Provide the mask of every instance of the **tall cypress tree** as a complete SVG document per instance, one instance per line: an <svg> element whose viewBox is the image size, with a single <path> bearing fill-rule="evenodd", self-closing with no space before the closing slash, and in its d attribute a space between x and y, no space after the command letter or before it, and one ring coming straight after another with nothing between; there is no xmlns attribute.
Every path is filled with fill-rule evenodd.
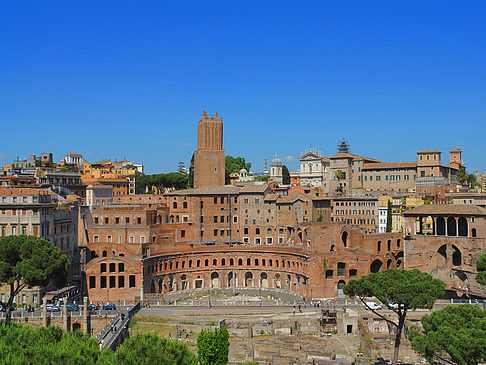
<svg viewBox="0 0 486 365"><path fill-rule="evenodd" d="M386 232L388 233L392 232L392 205L391 200L388 200L387 215Z"/></svg>

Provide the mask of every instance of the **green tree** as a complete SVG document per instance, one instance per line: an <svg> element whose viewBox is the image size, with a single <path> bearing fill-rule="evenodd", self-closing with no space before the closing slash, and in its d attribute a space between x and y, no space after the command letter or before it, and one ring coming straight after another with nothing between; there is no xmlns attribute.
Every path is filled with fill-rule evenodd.
<svg viewBox="0 0 486 365"><path fill-rule="evenodd" d="M340 170L337 170L335 173L335 175L338 180L339 181L343 179L344 179L344 172Z"/></svg>
<svg viewBox="0 0 486 365"><path fill-rule="evenodd" d="M462 184L466 183L467 181L467 175L464 167L461 167L459 171L457 172L456 177L457 181Z"/></svg>
<svg viewBox="0 0 486 365"><path fill-rule="evenodd" d="M98 342L93 338L78 331L66 333L59 328L54 326L47 327L31 328L27 326L23 326L13 323L2 323L0 326L0 364L81 364L113 364L113 352L110 350L104 350L100 352Z"/></svg>
<svg viewBox="0 0 486 365"><path fill-rule="evenodd" d="M445 285L441 280L435 279L430 275L416 269L408 271L396 269L390 269L364 276L359 279L352 279L344 288L344 293L351 297L357 296L368 309L391 325L395 327L396 329L393 365L397 364L402 331L404 326L407 313L410 310L421 308L431 309L437 299L441 297L444 293ZM386 306L395 312L398 317L398 321L393 320L370 308L363 300L367 297L375 297Z"/></svg>
<svg viewBox="0 0 486 365"><path fill-rule="evenodd" d="M318 222L322 222L323 220L323 215L321 214L317 217L316 221Z"/></svg>
<svg viewBox="0 0 486 365"><path fill-rule="evenodd" d="M414 326L409 330L408 335L412 345L413 349L423 356L431 363L435 361L458 364L473 365L486 362L486 311L474 305L469 304L449 306L433 313L422 317L421 322L423 331Z"/></svg>
<svg viewBox="0 0 486 365"><path fill-rule="evenodd" d="M472 173L467 175L467 182L470 189L472 189L477 186L480 187L481 185L481 184L477 182L477 178L475 174Z"/></svg>
<svg viewBox="0 0 486 365"><path fill-rule="evenodd" d="M228 175L234 172L238 172L243 168L244 168L249 172L251 167L251 163L246 163L245 158L239 157L235 158L231 156L226 156L225 159L225 173Z"/></svg>
<svg viewBox="0 0 486 365"><path fill-rule="evenodd" d="M189 173L189 177L188 186L189 188L193 188L194 186L194 154L193 154L190 162Z"/></svg>
<svg viewBox="0 0 486 365"><path fill-rule="evenodd" d="M1 303L6 311L6 321L10 322L13 305L13 300L25 287L42 286L46 286L51 282L59 286L65 282L69 265L67 257L55 246L50 242L46 240L31 236L21 235L19 236L6 236L0 237L0 283L9 287L10 291L7 303Z"/></svg>
<svg viewBox="0 0 486 365"><path fill-rule="evenodd" d="M486 285L486 253L482 255L481 255L479 259L476 264L476 267L478 272L476 276L476 281L482 285Z"/></svg>
<svg viewBox="0 0 486 365"><path fill-rule="evenodd" d="M228 363L229 341L229 334L226 327L222 327L213 331L204 329L199 334L197 340L197 345L199 361L201 365L223 365Z"/></svg>
<svg viewBox="0 0 486 365"><path fill-rule="evenodd" d="M128 338L116 352L116 363L127 365L153 364L170 365L174 364L185 365L197 365L197 358L184 343L170 340L165 338L161 338L154 334L136 334L138 335Z"/></svg>
<svg viewBox="0 0 486 365"><path fill-rule="evenodd" d="M282 169L282 184L286 185L290 184L290 174L288 169L285 164L284 166L283 164Z"/></svg>
<svg viewBox="0 0 486 365"><path fill-rule="evenodd" d="M392 232L392 218L393 220L392 213L392 204L390 200L388 200L387 211L387 217L386 228L386 232L388 233Z"/></svg>
<svg viewBox="0 0 486 365"><path fill-rule="evenodd" d="M182 173L184 173L186 169L185 170L185 166L183 162L181 160L178 164L178 167L177 172Z"/></svg>

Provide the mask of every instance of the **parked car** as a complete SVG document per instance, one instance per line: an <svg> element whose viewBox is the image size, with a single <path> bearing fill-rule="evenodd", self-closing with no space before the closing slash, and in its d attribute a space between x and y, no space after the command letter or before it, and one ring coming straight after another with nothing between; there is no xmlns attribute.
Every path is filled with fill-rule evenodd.
<svg viewBox="0 0 486 365"><path fill-rule="evenodd" d="M71 304L67 305L67 311L79 311L79 306L76 304Z"/></svg>
<svg viewBox="0 0 486 365"><path fill-rule="evenodd" d="M103 309L106 310L114 310L116 309L115 304L112 303L110 304L103 305Z"/></svg>
<svg viewBox="0 0 486 365"><path fill-rule="evenodd" d="M383 307L379 304L375 302L370 301L366 301L368 302L365 302L368 307L374 310L378 310L382 308Z"/></svg>
<svg viewBox="0 0 486 365"><path fill-rule="evenodd" d="M46 309L48 312L52 312L61 311L60 307L56 306L52 304L47 304Z"/></svg>
<svg viewBox="0 0 486 365"><path fill-rule="evenodd" d="M100 307L96 304L88 304L87 306L87 310L98 310L99 308Z"/></svg>

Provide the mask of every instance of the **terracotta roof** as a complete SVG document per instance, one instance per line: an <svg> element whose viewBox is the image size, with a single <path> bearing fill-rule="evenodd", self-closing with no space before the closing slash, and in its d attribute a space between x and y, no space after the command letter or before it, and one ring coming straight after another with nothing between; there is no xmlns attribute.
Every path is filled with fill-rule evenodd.
<svg viewBox="0 0 486 365"><path fill-rule="evenodd" d="M165 194L169 196L176 195L211 195L234 194L238 194L241 188L235 186L229 185L222 186L206 186L200 187L196 189L191 189L175 191Z"/></svg>
<svg viewBox="0 0 486 365"><path fill-rule="evenodd" d="M246 184L241 187L240 193L263 193L269 188L267 184Z"/></svg>
<svg viewBox="0 0 486 365"><path fill-rule="evenodd" d="M399 168L414 168L417 166L417 162L392 162L390 163L380 163L364 164L362 169L364 170L369 169L378 169Z"/></svg>
<svg viewBox="0 0 486 365"><path fill-rule="evenodd" d="M279 197L280 195L279 194L271 193L272 194L267 194L264 198L265 201L276 201Z"/></svg>
<svg viewBox="0 0 486 365"><path fill-rule="evenodd" d="M50 193L48 189L34 188L0 188L0 195L4 196L5 195L15 195L19 196L24 195L49 195Z"/></svg>
<svg viewBox="0 0 486 365"><path fill-rule="evenodd" d="M433 149L427 149L425 150L417 151L417 155L419 153L441 153L440 151Z"/></svg>
<svg viewBox="0 0 486 365"><path fill-rule="evenodd" d="M277 201L277 203L292 203L296 201L297 200L303 200L307 198L308 199L309 197L302 193L298 191L296 191L292 193L292 194L284 196L280 196Z"/></svg>
<svg viewBox="0 0 486 365"><path fill-rule="evenodd" d="M357 155L346 153L338 153L328 158L330 159L347 158L351 158L356 161L361 160L373 162L377 162L377 163L381 162L381 161L371 158L359 156Z"/></svg>
<svg viewBox="0 0 486 365"><path fill-rule="evenodd" d="M447 152L459 152L463 151L459 148L455 148L449 151Z"/></svg>
<svg viewBox="0 0 486 365"><path fill-rule="evenodd" d="M448 215L452 216L457 215L486 215L486 208L474 205L464 205L442 204L425 204L404 212L403 213L404 217L405 216L428 215L432 214L439 215Z"/></svg>

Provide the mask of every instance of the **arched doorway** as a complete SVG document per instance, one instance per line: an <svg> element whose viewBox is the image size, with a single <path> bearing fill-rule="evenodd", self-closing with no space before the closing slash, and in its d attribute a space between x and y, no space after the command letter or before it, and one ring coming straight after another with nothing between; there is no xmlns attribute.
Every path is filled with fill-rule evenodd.
<svg viewBox="0 0 486 365"><path fill-rule="evenodd" d="M250 272L246 272L245 275L245 287L253 287L253 274Z"/></svg>
<svg viewBox="0 0 486 365"><path fill-rule="evenodd" d="M290 290L291 290L291 277L288 273L285 285L285 289Z"/></svg>
<svg viewBox="0 0 486 365"><path fill-rule="evenodd" d="M260 286L264 288L268 288L269 286L268 277L266 273L264 271L260 276Z"/></svg>
<svg viewBox="0 0 486 365"><path fill-rule="evenodd" d="M337 289L338 298L344 298L345 296L343 289L346 284L347 283L343 280L341 280L338 282Z"/></svg>
<svg viewBox="0 0 486 365"><path fill-rule="evenodd" d="M436 235L445 235L445 221L443 217L438 217L436 220L436 224L437 230Z"/></svg>
<svg viewBox="0 0 486 365"><path fill-rule="evenodd" d="M189 280L188 282L187 278L185 274L181 276L181 290L184 290L189 289Z"/></svg>
<svg viewBox="0 0 486 365"><path fill-rule="evenodd" d="M211 275L211 287L214 288L219 288L220 284L219 283L219 274L217 272L213 272Z"/></svg>
<svg viewBox="0 0 486 365"><path fill-rule="evenodd" d="M450 236L457 236L456 225L456 219L453 217L449 217L447 220L447 235Z"/></svg>
<svg viewBox="0 0 486 365"><path fill-rule="evenodd" d="M467 237L468 235L468 225L467 221L465 217L460 217L458 221L458 235L461 236Z"/></svg>
<svg viewBox="0 0 486 365"><path fill-rule="evenodd" d="M162 280L159 279L158 282L158 293L162 293Z"/></svg>
<svg viewBox="0 0 486 365"><path fill-rule="evenodd" d="M227 286L229 287L233 287L233 272L229 272L227 276ZM235 281L235 285L236 287L236 283ZM235 276L236 278L236 275Z"/></svg>
<svg viewBox="0 0 486 365"><path fill-rule="evenodd" d="M281 287L281 279L280 274L276 273L278 274L275 274L274 279L274 288L278 288L279 290Z"/></svg>

